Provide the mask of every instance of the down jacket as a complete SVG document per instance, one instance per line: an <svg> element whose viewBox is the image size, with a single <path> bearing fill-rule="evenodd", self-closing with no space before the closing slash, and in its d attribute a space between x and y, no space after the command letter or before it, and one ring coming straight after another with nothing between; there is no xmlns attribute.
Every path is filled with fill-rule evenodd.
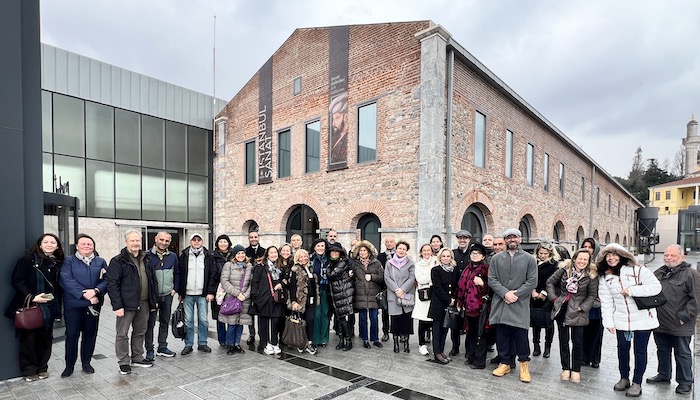
<svg viewBox="0 0 700 400"><path fill-rule="evenodd" d="M251 301L252 264L246 262L244 268L240 268L234 260L225 263L221 273L220 281L222 288L226 293L226 297L231 296L237 296L242 292L245 297L242 310L240 314L224 315L219 312L218 321L231 325L249 325L253 322L249 312ZM245 279L241 289L241 280L245 275Z"/></svg>
<svg viewBox="0 0 700 400"><path fill-rule="evenodd" d="M354 258L352 265L355 277L355 298L354 305L356 310L365 309L378 309L379 307L376 296L382 289L381 288L384 281L384 271L380 263L376 258L376 249L370 241L362 240L356 244L352 251ZM365 267L359 257L359 252L362 247L366 247L370 252L368 265ZM365 279L366 273L371 275L370 282Z"/></svg>
<svg viewBox="0 0 700 400"><path fill-rule="evenodd" d="M592 263L584 270L584 274L578 279L578 288L576 292L569 295L567 288L567 282L572 276L575 267L574 260L569 259L560 263L559 268L548 278L546 283L548 299L554 302L554 310L559 310L565 306L565 314L563 324L566 326L585 326L589 324L589 312L592 307L598 295L598 288L599 284L596 266Z"/></svg>
<svg viewBox="0 0 700 400"><path fill-rule="evenodd" d="M633 297L646 297L658 294L661 290L661 285L658 280L648 268L636 265L634 256L620 245L613 242L602 249L597 259L599 269L604 272L608 267L605 257L609 252L614 252L620 256L620 263L626 263L620 267L619 275L610 273L600 277L599 295L601 302L602 319L604 327L624 331L650 330L659 326L655 309L638 310ZM622 289L628 289L629 296L623 296Z"/></svg>
<svg viewBox="0 0 700 400"><path fill-rule="evenodd" d="M432 256L427 259L421 257L415 264L415 275L417 286L417 290L429 288L433 285L431 274L432 269L435 265L437 260L435 256ZM431 304L431 300L423 301L417 295L415 306L412 313L412 318L422 321L432 321L432 318L428 317Z"/></svg>
<svg viewBox="0 0 700 400"><path fill-rule="evenodd" d="M333 248L333 250L341 252L341 257L337 260L332 260L328 257L329 261L328 272L328 278L330 282L331 296L336 316L343 317L354 313L354 275L352 272L351 262L346 258L344 250L337 248Z"/></svg>

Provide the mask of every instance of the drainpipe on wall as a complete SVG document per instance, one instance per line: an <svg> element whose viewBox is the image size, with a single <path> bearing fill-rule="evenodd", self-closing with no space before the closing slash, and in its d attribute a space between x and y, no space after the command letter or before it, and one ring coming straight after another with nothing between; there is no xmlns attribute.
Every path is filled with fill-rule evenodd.
<svg viewBox="0 0 700 400"><path fill-rule="evenodd" d="M447 90L446 130L446 141L445 184L445 204L444 225L446 229L446 239L447 247L451 248L452 231L451 226L451 190L452 176L451 143L452 122L453 98L454 59L454 50L450 49L448 53Z"/></svg>
<svg viewBox="0 0 700 400"><path fill-rule="evenodd" d="M591 171L591 198L589 210L589 234L585 237L593 237L593 222L595 197L596 193L594 193L595 182L596 174L596 170L595 166L592 166Z"/></svg>

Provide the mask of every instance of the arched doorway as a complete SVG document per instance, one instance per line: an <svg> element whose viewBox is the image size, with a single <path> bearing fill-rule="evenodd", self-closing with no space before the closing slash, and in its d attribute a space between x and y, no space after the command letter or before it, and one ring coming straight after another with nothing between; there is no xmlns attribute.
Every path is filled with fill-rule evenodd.
<svg viewBox="0 0 700 400"><path fill-rule="evenodd" d="M319 223L317 215L313 209L305 205L298 205L293 209L288 218L286 232L287 232L286 239L289 242L293 234L298 234L302 237L303 243L303 247L308 250L312 243L318 236L317 232L319 228Z"/></svg>
<svg viewBox="0 0 700 400"><path fill-rule="evenodd" d="M565 232L563 223L561 221L557 221L554 226L553 231L553 235L552 237L555 242L559 243L560 241L565 239Z"/></svg>
<svg viewBox="0 0 700 400"><path fill-rule="evenodd" d="M522 234L522 242L529 242L531 237L532 231L532 216L529 214L527 214L520 219L518 228Z"/></svg>
<svg viewBox="0 0 700 400"><path fill-rule="evenodd" d="M460 226L460 230L467 230L472 233L472 243L480 243L486 229L486 224L484 215L480 207L476 204L472 204L464 213Z"/></svg>
<svg viewBox="0 0 700 400"><path fill-rule="evenodd" d="M576 239L578 247L580 247L582 243L585 238L585 235L584 230L582 226L579 226L577 230L576 237Z"/></svg>
<svg viewBox="0 0 700 400"><path fill-rule="evenodd" d="M366 240L373 244L379 252L381 248L381 233L378 231L381 227L381 222L378 217L374 214L369 213L362 216L358 222L357 227L361 232L361 239Z"/></svg>

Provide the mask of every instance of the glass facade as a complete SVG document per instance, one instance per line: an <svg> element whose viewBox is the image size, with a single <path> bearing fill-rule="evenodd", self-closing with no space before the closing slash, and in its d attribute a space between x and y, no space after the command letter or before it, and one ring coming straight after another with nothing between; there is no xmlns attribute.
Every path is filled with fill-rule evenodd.
<svg viewBox="0 0 700 400"><path fill-rule="evenodd" d="M209 175L211 131L64 95L42 91L43 181L44 191L53 192L56 186L69 182L70 195L80 198L80 216L142 220L208 223L210 183Z"/></svg>
<svg viewBox="0 0 700 400"><path fill-rule="evenodd" d="M377 104L375 103L374 103L358 108L358 163L372 161L376 161L377 139Z"/></svg>

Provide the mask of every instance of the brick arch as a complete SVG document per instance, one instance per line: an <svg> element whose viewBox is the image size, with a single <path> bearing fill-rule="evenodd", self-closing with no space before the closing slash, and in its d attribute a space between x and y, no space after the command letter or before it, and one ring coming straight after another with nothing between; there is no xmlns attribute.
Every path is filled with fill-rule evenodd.
<svg viewBox="0 0 700 400"><path fill-rule="evenodd" d="M290 195L279 202L278 210L273 219L274 223L279 223L278 228L280 232L285 232L287 228L287 222L290 215L295 206L301 205L305 205L313 209L319 221L319 227L326 226L331 222L323 204L310 193L308 192L301 192Z"/></svg>
<svg viewBox="0 0 700 400"><path fill-rule="evenodd" d="M561 221L563 229L560 233L563 240L567 240L567 231L568 233L567 227L568 223L567 219L565 215L561 213L557 213L554 217L552 221L551 228L552 231L558 222Z"/></svg>
<svg viewBox="0 0 700 400"><path fill-rule="evenodd" d="M383 227L396 227L390 212L382 202L378 200L364 199L352 203L343 214L338 222L339 227L350 229L355 229L360 219L364 215L369 213L374 214L379 218Z"/></svg>
<svg viewBox="0 0 700 400"><path fill-rule="evenodd" d="M517 219L514 223L513 227L518 227L520 221L524 216L529 214L532 218L530 221L531 227L530 225L531 231L531 237L540 237L539 228L539 218L535 209L535 208L530 205L525 205L519 210L519 214L517 215Z"/></svg>
<svg viewBox="0 0 700 400"><path fill-rule="evenodd" d="M254 221L258 224L260 231L264 232L266 231L270 231L269 226L267 227L268 229L265 228L265 225L260 214L254 211L246 211L246 212L238 216L238 221L235 226L241 231L239 232L245 232L247 235L247 227L249 221Z"/></svg>
<svg viewBox="0 0 700 400"><path fill-rule="evenodd" d="M479 190L472 190L464 196L458 207L459 212L452 216L451 226L457 228L461 226L462 219L468 208L476 203L480 204L479 209L480 207L486 223L486 232L492 232L497 228L494 226L493 215L493 211L495 208L494 204L490 197L485 193Z"/></svg>

